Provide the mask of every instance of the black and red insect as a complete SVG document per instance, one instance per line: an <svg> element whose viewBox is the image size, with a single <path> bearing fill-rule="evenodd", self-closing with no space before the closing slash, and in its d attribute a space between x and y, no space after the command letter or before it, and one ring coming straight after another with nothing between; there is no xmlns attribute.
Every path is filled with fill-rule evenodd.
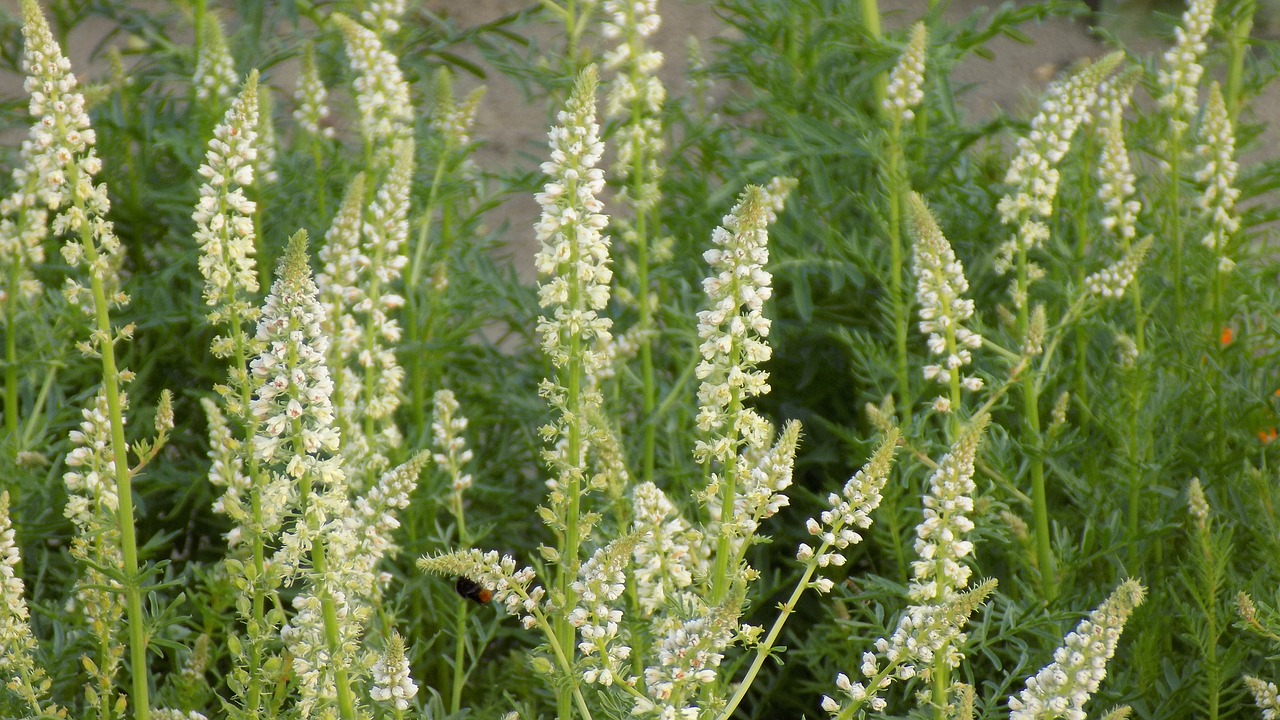
<svg viewBox="0 0 1280 720"><path fill-rule="evenodd" d="M492 599L492 591L484 587L479 583L466 577L458 577L455 584L455 589L458 594L479 604L486 604Z"/></svg>

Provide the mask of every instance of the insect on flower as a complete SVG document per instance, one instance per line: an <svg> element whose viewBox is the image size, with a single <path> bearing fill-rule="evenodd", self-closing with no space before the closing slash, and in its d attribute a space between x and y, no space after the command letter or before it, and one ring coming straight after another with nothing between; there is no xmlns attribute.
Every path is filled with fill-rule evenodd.
<svg viewBox="0 0 1280 720"><path fill-rule="evenodd" d="M458 577L455 584L455 589L457 593L463 597L474 601L479 604L486 604L492 599L492 591L478 583L466 577Z"/></svg>

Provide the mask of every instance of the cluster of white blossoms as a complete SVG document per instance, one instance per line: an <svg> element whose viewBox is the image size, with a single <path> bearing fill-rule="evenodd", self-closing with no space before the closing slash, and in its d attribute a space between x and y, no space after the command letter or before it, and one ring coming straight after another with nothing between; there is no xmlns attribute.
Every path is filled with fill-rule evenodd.
<svg viewBox="0 0 1280 720"><path fill-rule="evenodd" d="M543 455L554 476L548 480L553 514L568 513L568 489L581 486L593 434L589 426L601 401L595 377L605 363L605 355L597 349L610 341L612 321L602 313L609 301L612 276L609 238L602 233L608 222L599 194L605 189L604 172L597 167L604 150L595 113L596 69L591 65L579 75L565 109L557 115L559 125L549 131L551 158L540 167L550 180L535 197L542 210L534 231L540 246L533 263L540 276L539 303L543 311L537 325L543 350L561 377L542 380L538 392L556 412L556 419L540 430L550 446ZM578 457L570 457L571 436L577 438ZM570 386L578 389L577 396L570 397Z"/></svg>
<svg viewBox="0 0 1280 720"><path fill-rule="evenodd" d="M223 108L232 98L239 80L235 67L234 60L229 50L223 29L217 17L210 13L205 16L206 23L193 76L197 100L201 106Z"/></svg>
<svg viewBox="0 0 1280 720"><path fill-rule="evenodd" d="M662 607L673 594L687 589L692 585L694 576L706 573L707 567L701 534L694 530L662 491L653 482L645 482L636 486L633 493L633 526L638 538L633 554L635 562L632 571L642 614L647 618Z"/></svg>
<svg viewBox="0 0 1280 720"><path fill-rule="evenodd" d="M334 387L325 360L329 339L320 327L324 311L317 299L318 290L310 274L305 255L305 235L300 233L290 243L290 249L281 264L279 274L265 302L257 329L257 340L263 344L263 351L249 363L256 390L249 409L258 425L251 450L265 467L280 465L287 477L280 480L287 483L307 475L327 484L340 480L343 474L340 459L335 455L325 458L321 454L334 454L339 450L339 433L333 426L334 414L330 397Z"/></svg>
<svg viewBox="0 0 1280 720"><path fill-rule="evenodd" d="M997 205L1002 223L1013 227L1014 234L1001 248L996 264L997 270L1003 273L1013 269L1017 255L1041 245L1050 236L1046 221L1052 214L1060 178L1057 166L1070 148L1071 139L1081 124L1089 120L1099 97L1099 86L1123 59L1122 53L1113 53L1086 67L1065 79L1051 84L1027 135L1018 139L1018 152L1003 181L1012 187L1012 193L1003 197ZM1026 299L1018 296L1015 288L1015 304L1021 308ZM1039 276L1038 269L1029 268L1029 278Z"/></svg>
<svg viewBox="0 0 1280 720"><path fill-rule="evenodd" d="M622 119L623 123L618 132L616 168L620 176L642 178L641 188L627 187L631 202L642 212L653 207L658 197L658 185L662 172L659 159L664 148L660 115L665 98L665 89L657 73L663 62L663 54L647 44L660 25L661 19L657 11L657 0L603 0L602 9L606 17L602 24L602 33L607 40L615 40L619 43L605 52L602 59L604 67L616 73L607 93L606 117Z"/></svg>
<svg viewBox="0 0 1280 720"><path fill-rule="evenodd" d="M1084 282L1085 290L1104 299L1119 299L1123 296L1127 288L1133 281L1139 268L1153 244L1153 236L1147 236L1142 240L1128 247L1120 259L1111 265L1086 277Z"/></svg>
<svg viewBox="0 0 1280 720"><path fill-rule="evenodd" d="M332 18L344 35L351 64L357 75L354 82L361 134L367 146L377 149L389 147L397 140L411 135L412 110L409 98L409 88L393 54L387 51L376 33L341 14L334 14Z"/></svg>
<svg viewBox="0 0 1280 720"><path fill-rule="evenodd" d="M1210 507L1198 477L1193 477L1188 486L1188 510L1194 522L1201 527L1207 527L1210 513Z"/></svg>
<svg viewBox="0 0 1280 720"><path fill-rule="evenodd" d="M764 269L769 260L767 227L776 217L762 189L751 185L743 193L739 202L715 230L711 238L716 247L706 251L703 256L715 274L702 282L711 308L697 313L701 360L694 373L702 380L698 391L699 409L696 426L707 436L697 441L695 455L699 462L718 461L727 472L743 463L738 453L741 443L753 448L763 446L770 432L769 423L752 409L741 406L744 401L769 392L768 374L756 366L770 359L772 351L766 340L772 323L763 314L764 303L772 296L772 275ZM712 486L718 485L718 478L713 476Z"/></svg>
<svg viewBox="0 0 1280 720"><path fill-rule="evenodd" d="M883 105L883 109L895 127L914 119L914 110L924 98L923 87L927 47L927 31L923 22L918 22L912 28L908 44L890 74Z"/></svg>
<svg viewBox="0 0 1280 720"><path fill-rule="evenodd" d="M211 461L208 476L211 486L223 488L222 494L214 501L213 510L228 517L235 524L227 536L228 547L234 549L240 545L244 527L254 521L251 510L253 487L252 479L245 473L243 443L235 438L221 409L211 398L202 398L201 403L207 418L210 444L209 457ZM278 529L283 517L285 499L275 499L262 505L273 510L270 514L260 511L257 530L270 533ZM284 490L284 486L275 486L276 491Z"/></svg>
<svg viewBox="0 0 1280 720"><path fill-rule="evenodd" d="M722 521L718 496L709 497L709 508L712 519L720 524L720 532L726 532L730 539L729 547L735 558L741 556L745 544L755 533L762 521L771 517L789 504L789 498L783 493L792 483L794 463L801 429L800 421L789 422L771 447L749 447L743 458L746 462L738 466L744 471L735 487L734 511L727 523Z"/></svg>
<svg viewBox="0 0 1280 720"><path fill-rule="evenodd" d="M492 601L505 605L508 614L520 618L525 629L532 628L538 621L534 613L540 614L539 606L546 594L542 586L531 587L536 575L531 567L518 568L512 556L500 555L495 551L483 551L476 549L467 549L419 559L417 566L425 572L452 577L464 577L492 592Z"/></svg>
<svg viewBox="0 0 1280 720"><path fill-rule="evenodd" d="M435 464L449 477L451 494L450 506L461 507L461 494L472 486L473 480L472 475L463 471L463 467L473 459L473 453L466 445L466 440L463 435L468 425L468 420L459 413L460 406L453 392L447 389L443 389L436 392L433 398L433 417L431 427L436 452L431 456Z"/></svg>
<svg viewBox="0 0 1280 720"><path fill-rule="evenodd" d="M409 708L409 701L415 697L418 691L417 685L410 676L410 670L403 639L398 633L393 631L384 652L372 669L372 685L369 696L375 701L389 704L397 711L402 712Z"/></svg>
<svg viewBox="0 0 1280 720"><path fill-rule="evenodd" d="M976 489L973 477L978 446L990 418L983 413L969 422L929 479L929 489L923 498L923 518L916 528L917 538L913 547L919 559L912 563L913 579L908 591L910 599L917 603L940 603L952 600L957 591L967 587L972 570L964 563L975 547L966 537L975 528L970 516L974 508L973 495Z"/></svg>
<svg viewBox="0 0 1280 720"><path fill-rule="evenodd" d="M926 365L923 371L925 379L976 391L984 385L980 377L961 375L961 368L972 363L972 351L982 345L982 336L964 327L963 323L971 319L975 311L974 300L961 297L969 288L962 263L957 259L949 242L941 231L924 201L917 193L911 193L911 204L915 241L913 249L921 332L928 334L928 347L931 353L941 358L941 362ZM940 397L934 407L940 412L952 411L950 398Z"/></svg>
<svg viewBox="0 0 1280 720"><path fill-rule="evenodd" d="M1157 73L1160 95L1158 99L1159 106L1169 112L1171 126L1175 135L1180 135L1188 129L1190 120L1199 113L1198 90L1204 68L1198 63L1207 50L1206 38L1212 27L1216 0L1188 0L1188 5L1182 17L1181 26L1175 29L1175 43L1164 55L1162 64Z"/></svg>
<svg viewBox="0 0 1280 720"><path fill-rule="evenodd" d="M1098 116L1098 127L1103 144L1096 175L1100 184L1096 195L1104 208L1103 227L1124 245L1135 240L1137 216L1141 209L1141 203L1135 198L1136 182L1124 137L1123 124L1123 109L1130 95L1130 89L1115 91L1110 101L1101 104Z"/></svg>
<svg viewBox="0 0 1280 720"><path fill-rule="evenodd" d="M416 487L422 470L431 459L430 453L421 452L402 464L381 474L379 480L363 495L355 499L351 506L352 511L345 521L348 532L357 538L356 554L352 561L356 567L355 575L359 577L357 588L370 589L375 599L391 579L391 575L377 572L378 565L384 557L394 556L401 549L394 541L394 533L401 525L396 513L408 507L411 495ZM368 598L356 597L354 601L362 601Z"/></svg>
<svg viewBox="0 0 1280 720"><path fill-rule="evenodd" d="M1235 136L1219 85L1215 82L1211 85L1209 98L1200 128L1200 141L1195 152L1204 160L1204 165L1196 172L1195 179L1204 185L1204 192L1197 201L1209 229L1201 243L1218 257L1218 271L1229 272L1234 268L1234 263L1226 254L1228 242L1241 225L1235 213L1235 204L1240 192L1234 185L1239 166L1235 158Z"/></svg>
<svg viewBox="0 0 1280 720"><path fill-rule="evenodd" d="M460 103L454 99L451 74L447 68L441 67L436 75L436 102L431 114L429 125L433 133L444 140L446 147L455 152L465 151L472 143L471 131L474 123L477 110L486 90L483 86L475 88Z"/></svg>
<svg viewBox="0 0 1280 720"><path fill-rule="evenodd" d="M1127 580L1065 639L1064 645L1055 650L1053 662L1027 681L1026 688L1017 695L1009 698L1010 720L1041 720L1051 718L1064 718L1068 720L1085 720L1086 716L1083 707L1092 693L1096 691L1106 674L1106 664L1113 655L1127 619L1144 598L1145 588L1135 580Z"/></svg>
<svg viewBox="0 0 1280 720"><path fill-rule="evenodd" d="M618 639L623 612L614 605L626 590L626 576L624 569L632 554L637 538L633 536L625 536L600 548L582 565L579 578L570 585L576 599L576 606L569 611L568 622L577 629L581 639L577 646L582 657L583 681L608 686L616 682L633 682L627 678L631 669L627 662L631 654L631 647Z"/></svg>
<svg viewBox="0 0 1280 720"><path fill-rule="evenodd" d="M254 202L245 197L244 188L252 185L255 177L254 166L258 156L258 77L256 71L251 73L242 91L234 100L215 130L198 173L205 181L200 188L200 197L192 216L196 224L194 236L201 249L198 266L205 280L203 295L206 304L214 308L209 317L211 324L254 322L257 318L257 308L249 300L259 289L255 256ZM214 355L227 358L234 350L227 338L217 338L213 344Z"/></svg>
<svg viewBox="0 0 1280 720"><path fill-rule="evenodd" d="M818 519L810 518L806 524L807 531L820 540L816 550L806 543L800 543L797 552L797 560L806 564L813 560L819 567L842 566L847 559L840 552L864 539L857 530L865 530L873 524L870 515L881 503L883 489L892 467L893 457L900 436L896 429L891 429L872 458L847 481L840 494L832 493L827 497L831 508L822 512ZM823 577L812 583L819 592L829 592L835 585L830 579Z"/></svg>
<svg viewBox="0 0 1280 720"><path fill-rule="evenodd" d="M108 301L119 305L127 302L127 297L119 291L122 248L114 233L112 223L105 219L110 207L106 184L94 185L94 178L103 167L94 149L96 137L69 61L63 55L37 5L30 2L23 5L24 67L27 74L24 87L30 96L29 111L37 119L29 138L37 150L30 159L39 177L36 193L40 203L56 214L52 222L53 234L69 236L61 254L73 268L87 262L89 274L102 283ZM68 300L90 315L94 312L92 295L85 286L73 279L68 279L65 291ZM108 342L112 339L94 336L94 343Z"/></svg>
<svg viewBox="0 0 1280 720"><path fill-rule="evenodd" d="M302 130L313 137L329 139L334 137L335 131L333 126L325 123L331 111L327 103L328 90L321 79L315 57L314 45L308 44L304 53L294 95L296 107L292 116Z"/></svg>
<svg viewBox="0 0 1280 720"><path fill-rule="evenodd" d="M368 259L363 256L361 246L366 181L364 173L358 173L349 182L340 207L334 217L319 253L321 268L316 278L324 313L322 329L330 341L328 361L332 367L341 368L359 351L363 337L362 331L349 309L364 296L360 286L362 264ZM340 371L335 378L334 402L340 427L344 429L347 419L356 417L355 400L360 388L352 388L349 392L343 386L343 377Z"/></svg>
<svg viewBox="0 0 1280 720"><path fill-rule="evenodd" d="M1262 720L1277 720L1280 716L1280 692L1275 683L1265 681L1252 676L1245 676L1244 681L1254 698L1256 704L1261 711Z"/></svg>
<svg viewBox="0 0 1280 720"><path fill-rule="evenodd" d="M383 36L392 35L399 31L400 27L399 19L404 15L406 8L406 0L368 0L364 5L360 16L361 22Z"/></svg>
<svg viewBox="0 0 1280 720"><path fill-rule="evenodd" d="M37 642L30 625L29 611L25 598L25 583L15 570L21 559L10 517L10 497L7 490L0 493L0 646L5 649L0 655L0 682L11 691L23 698L33 715L61 716L55 707L44 704L52 684L44 670L37 664L34 654L37 648Z"/></svg>
<svg viewBox="0 0 1280 720"><path fill-rule="evenodd" d="M883 693L895 680L907 680L917 676L930 677L936 657L942 656L950 667L957 667L963 656L955 649L968 638L962 630L971 616L995 589L996 580L988 580L968 592L956 594L947 603L912 605L904 613L891 637L878 639L875 643L876 653L864 651L860 671L866 682L855 682L843 673L838 674L835 683L842 698L822 697L821 708L834 717L849 717L854 713L849 709L869 706L874 712L883 712L887 705ZM886 663L881 667L880 658Z"/></svg>
<svg viewBox="0 0 1280 720"><path fill-rule="evenodd" d="M721 610L699 607L691 619L681 621L673 618L669 628L656 643L657 664L646 667L644 673L645 697L636 697L631 713L637 716L656 714L660 720L696 720L700 715L698 691L700 687L715 682L724 652L734 638L736 629L734 621Z"/></svg>

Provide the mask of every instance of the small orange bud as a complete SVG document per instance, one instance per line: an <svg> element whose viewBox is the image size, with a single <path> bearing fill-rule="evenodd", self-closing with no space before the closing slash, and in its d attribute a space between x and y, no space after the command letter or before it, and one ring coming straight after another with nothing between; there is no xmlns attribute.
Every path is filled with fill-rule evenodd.
<svg viewBox="0 0 1280 720"><path fill-rule="evenodd" d="M1234 338L1234 334L1231 327L1223 327L1220 337L1220 342L1221 346L1225 347L1231 344Z"/></svg>
<svg viewBox="0 0 1280 720"><path fill-rule="evenodd" d="M1278 436L1277 429L1273 427L1263 431L1259 431L1257 434L1261 443L1265 445L1268 444L1277 439Z"/></svg>

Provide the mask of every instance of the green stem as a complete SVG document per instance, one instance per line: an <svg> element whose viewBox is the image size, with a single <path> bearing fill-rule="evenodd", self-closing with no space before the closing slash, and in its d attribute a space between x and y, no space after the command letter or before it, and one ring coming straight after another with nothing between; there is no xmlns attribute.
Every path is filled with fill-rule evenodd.
<svg viewBox="0 0 1280 720"><path fill-rule="evenodd" d="M1181 222L1180 184L1181 180L1182 132L1174 131L1169 150L1169 161L1170 169L1168 206L1166 210L1167 231L1174 244L1174 265L1173 272L1174 298L1174 329L1183 330L1183 242ZM1181 353L1181 343L1175 343L1179 357Z"/></svg>
<svg viewBox="0 0 1280 720"><path fill-rule="evenodd" d="M730 574L737 569L729 567L732 535L725 529L733 526L737 478L737 463L741 461L737 451L741 443L736 422L744 409L739 388L735 387L731 389L731 398L725 426L730 436L731 451L724 464L723 473L720 484L720 517L717 548L714 560L711 589L711 603L714 607L723 601L731 584ZM730 352L729 367L738 367L740 362L740 349L736 342Z"/></svg>
<svg viewBox="0 0 1280 720"><path fill-rule="evenodd" d="M903 152L900 120L895 119L889 129L888 156L884 179L888 196L890 253L890 289L895 331L896 369L898 407L902 415L904 425L910 426L912 412L907 344L909 320L907 316L907 300L904 294L903 279L902 211L906 182L902 172Z"/></svg>
<svg viewBox="0 0 1280 720"><path fill-rule="evenodd" d="M21 274L21 259L15 259L11 269L8 287L9 297L5 305L5 350L6 354L5 375L5 426L8 437L18 442L19 415L18 370L16 333L17 306L20 302L21 292L19 285Z"/></svg>
<svg viewBox="0 0 1280 720"><path fill-rule="evenodd" d="M129 643L134 715L137 720L150 720L149 679L146 660L146 631L140 583L138 552L135 532L131 477L119 382L119 373L115 356L108 300L103 279L94 269L99 265L100 256L90 224L87 220L81 223L80 242L84 248L95 312L95 333L99 338L97 349L101 358L104 392L107 401L118 503L117 524L120 531ZM71 163L71 185L74 189L80 181L78 165ZM75 207L82 217L87 216L83 198L76 192Z"/></svg>
<svg viewBox="0 0 1280 720"><path fill-rule="evenodd" d="M1240 10L1241 15L1228 32L1228 60L1224 99L1228 114L1233 123L1237 121L1241 100L1246 50L1252 28L1256 2L1244 2Z"/></svg>
<svg viewBox="0 0 1280 720"><path fill-rule="evenodd" d="M864 29L869 37L878 44L883 38L880 13L877 0L860 0L861 16ZM874 97L875 107L874 112L881 113L887 94L887 75L882 72L877 74L874 83Z"/></svg>
<svg viewBox="0 0 1280 720"><path fill-rule="evenodd" d="M409 298L408 302L409 324L409 346L411 350L411 382L415 420L418 427L426 427L425 409L427 405L427 383L424 369L427 349L423 345L424 341L422 322L425 313L419 313L426 299L419 291L431 225L447 161L447 150L440 154L429 192L428 200L420 221L418 237L409 274L405 280Z"/></svg>
<svg viewBox="0 0 1280 720"><path fill-rule="evenodd" d="M452 691L450 702L450 716L456 715L460 710L463 687L466 676L465 667L465 653L468 609L466 604L468 601L464 598L460 598L455 623L456 645L455 649Z"/></svg>
<svg viewBox="0 0 1280 720"><path fill-rule="evenodd" d="M1038 384L1034 370L1027 372L1023 379L1024 414L1026 423L1024 427L1024 446L1030 449L1029 461L1032 484L1033 518L1038 562L1042 581L1042 592L1046 601L1052 601L1057 596L1057 577L1052 554L1040 426ZM1019 336L1025 342L1028 337L1030 327L1028 262L1026 249L1020 246L1017 252L1017 295L1019 299L1017 320Z"/></svg>

